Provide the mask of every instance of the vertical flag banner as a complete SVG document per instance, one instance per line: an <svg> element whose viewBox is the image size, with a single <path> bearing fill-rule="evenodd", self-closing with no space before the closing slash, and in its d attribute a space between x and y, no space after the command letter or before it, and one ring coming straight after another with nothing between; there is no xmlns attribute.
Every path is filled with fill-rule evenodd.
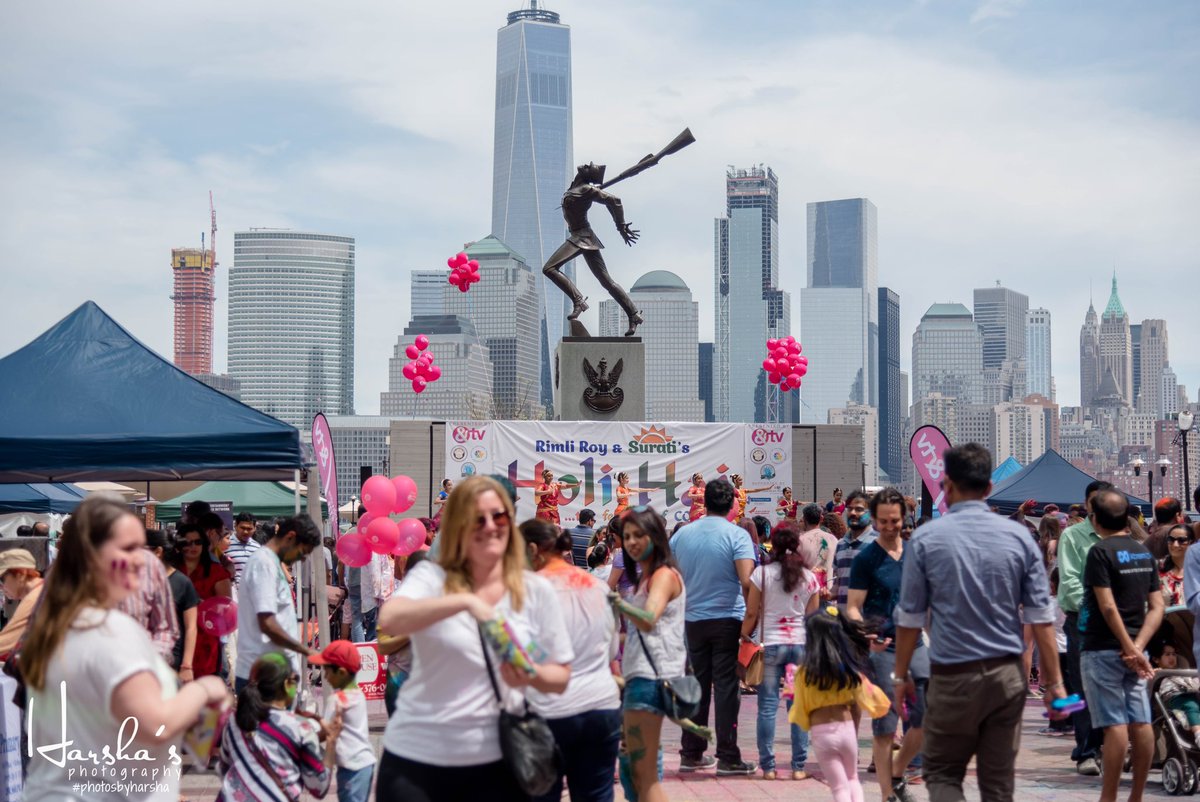
<svg viewBox="0 0 1200 802"><path fill-rule="evenodd" d="M330 527L335 538L340 531L339 527L338 494L336 468L333 442L328 423L323 413L317 413L314 417L312 425L312 442L318 465L321 492L328 504Z"/></svg>
<svg viewBox="0 0 1200 802"><path fill-rule="evenodd" d="M917 472L931 496L939 513L944 514L948 511L940 483L944 473L943 453L951 446L944 433L937 426L925 425L915 431L910 441L910 456Z"/></svg>
<svg viewBox="0 0 1200 802"><path fill-rule="evenodd" d="M669 525L688 519L688 510L681 501L694 473L701 473L706 481L741 473L746 488L768 488L749 495L747 516L764 515L773 520L782 488L791 484L791 437L788 425L621 422L588 423L552 421L462 421L446 423L446 477L457 480L472 475L500 474L511 480L518 490L518 517L523 520L535 515L534 491L545 468L554 472L556 481L577 486L561 490L560 523L565 527L573 526L581 509L591 508L602 523L611 519L617 503L618 474L628 473L630 486L645 491L631 496L630 505L649 504L666 515Z"/></svg>

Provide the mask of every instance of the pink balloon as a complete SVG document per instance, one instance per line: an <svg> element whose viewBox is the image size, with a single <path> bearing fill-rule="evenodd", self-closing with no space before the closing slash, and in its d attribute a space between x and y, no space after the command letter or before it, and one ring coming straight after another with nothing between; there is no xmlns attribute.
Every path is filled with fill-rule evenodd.
<svg viewBox="0 0 1200 802"><path fill-rule="evenodd" d="M778 339L769 339L766 341L767 351L773 351L778 348L780 343Z"/></svg>
<svg viewBox="0 0 1200 802"><path fill-rule="evenodd" d="M447 259L447 265L452 269L457 266L457 261L456 257L451 257Z"/></svg>
<svg viewBox="0 0 1200 802"><path fill-rule="evenodd" d="M464 282L457 285L460 292L464 293L469 290L470 282Z"/></svg>
<svg viewBox="0 0 1200 802"><path fill-rule="evenodd" d="M399 521L398 532L398 543L392 553L398 556L406 556L420 549L425 543L427 533L425 527L419 520L410 518Z"/></svg>
<svg viewBox="0 0 1200 802"><path fill-rule="evenodd" d="M364 539L371 551L378 554L386 554L391 552L399 542L399 531L396 523L389 518L384 517L372 521L368 528Z"/></svg>
<svg viewBox="0 0 1200 802"><path fill-rule="evenodd" d="M478 273L480 267L479 263L475 260L468 260L467 266L471 273Z"/></svg>
<svg viewBox="0 0 1200 802"><path fill-rule="evenodd" d="M363 484L361 490L362 505L369 511L381 515L388 514L395 502L395 488L386 476L375 475L368 478Z"/></svg>
<svg viewBox="0 0 1200 802"><path fill-rule="evenodd" d="M429 338L425 335L421 334L415 338L414 343L419 350L424 351L429 345Z"/></svg>
<svg viewBox="0 0 1200 802"><path fill-rule="evenodd" d="M361 567L367 564L371 558L371 549L361 535L350 533L342 536L337 542L336 551L340 560L349 567Z"/></svg>
<svg viewBox="0 0 1200 802"><path fill-rule="evenodd" d="M782 339L782 341L785 345L796 341L793 335L789 335Z"/></svg>
<svg viewBox="0 0 1200 802"><path fill-rule="evenodd" d="M786 348L782 347L778 347L773 351L772 356L777 360L782 359L786 359L788 356L788 352Z"/></svg>
<svg viewBox="0 0 1200 802"><path fill-rule="evenodd" d="M769 381L774 384L779 384L782 378L781 374L777 373L770 373L768 377Z"/></svg>
<svg viewBox="0 0 1200 802"><path fill-rule="evenodd" d="M416 345L410 345L405 349L406 356L410 359L417 359L420 355L421 352Z"/></svg>
<svg viewBox="0 0 1200 802"><path fill-rule="evenodd" d="M426 375L427 381L437 381L441 376L441 368L435 365L430 365L427 370Z"/></svg>
<svg viewBox="0 0 1200 802"><path fill-rule="evenodd" d="M427 364L431 364L435 358L431 351L427 351L420 354L417 360L420 363Z"/></svg>
<svg viewBox="0 0 1200 802"><path fill-rule="evenodd" d="M448 277L448 281L451 285L458 286L461 282L461 275L456 272L451 272Z"/></svg>
<svg viewBox="0 0 1200 802"><path fill-rule="evenodd" d="M231 598L223 596L213 596L201 602L198 607L197 618L200 630L214 637L218 637L230 634L237 629L237 605Z"/></svg>
<svg viewBox="0 0 1200 802"><path fill-rule="evenodd" d="M455 260L457 265L466 265L470 261L468 256L465 252L461 252L456 255Z"/></svg>
<svg viewBox="0 0 1200 802"><path fill-rule="evenodd" d="M418 394L423 393L427 386L427 381L419 376L412 381L412 388L414 392Z"/></svg>
<svg viewBox="0 0 1200 802"><path fill-rule="evenodd" d="M792 342L787 344L787 349L788 353L796 355L800 354L801 349L799 343Z"/></svg>
<svg viewBox="0 0 1200 802"><path fill-rule="evenodd" d="M798 388L801 384L801 376L796 373L793 373L788 376L789 385L790 384Z"/></svg>
<svg viewBox="0 0 1200 802"><path fill-rule="evenodd" d="M798 376L802 378L807 374L808 370L807 365L801 364L795 368L794 373Z"/></svg>
<svg viewBox="0 0 1200 802"><path fill-rule="evenodd" d="M407 379L411 380L415 378L417 374L416 371L416 362L408 362L402 369L402 375Z"/></svg>
<svg viewBox="0 0 1200 802"><path fill-rule="evenodd" d="M418 488L416 482L411 478L405 475L398 475L391 480L396 492L396 500L391 512L399 514L403 513L410 509L417 499L418 495Z"/></svg>
<svg viewBox="0 0 1200 802"><path fill-rule="evenodd" d="M356 528L356 531L360 536L365 535L366 527L379 516L369 511L359 517Z"/></svg>
<svg viewBox="0 0 1200 802"><path fill-rule="evenodd" d="M775 360L769 358L764 360L762 364L762 368L769 373L773 373L776 369L776 365Z"/></svg>

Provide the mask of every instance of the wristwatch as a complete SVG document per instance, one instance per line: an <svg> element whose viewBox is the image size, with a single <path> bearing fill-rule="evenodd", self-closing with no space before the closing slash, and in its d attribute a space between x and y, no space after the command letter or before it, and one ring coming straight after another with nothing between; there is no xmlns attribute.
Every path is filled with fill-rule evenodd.
<svg viewBox="0 0 1200 802"><path fill-rule="evenodd" d="M893 684L900 683L906 683L909 681L909 677L907 673L898 677L894 672L889 675L890 679Z"/></svg>

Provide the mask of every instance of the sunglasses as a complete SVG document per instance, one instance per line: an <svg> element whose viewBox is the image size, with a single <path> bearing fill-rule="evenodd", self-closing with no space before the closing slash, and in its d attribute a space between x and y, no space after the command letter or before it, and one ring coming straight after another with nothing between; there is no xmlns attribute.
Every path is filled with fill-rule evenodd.
<svg viewBox="0 0 1200 802"><path fill-rule="evenodd" d="M183 547L195 546L199 546L203 545L203 541L201 540L187 539L183 541Z"/></svg>
<svg viewBox="0 0 1200 802"><path fill-rule="evenodd" d="M1187 544L1192 542L1192 538L1186 537L1168 537L1167 539L1168 543L1177 544Z"/></svg>
<svg viewBox="0 0 1200 802"><path fill-rule="evenodd" d="M497 527L507 526L511 520L506 510L490 514L486 513L478 515L475 522L477 528L483 528L490 519Z"/></svg>

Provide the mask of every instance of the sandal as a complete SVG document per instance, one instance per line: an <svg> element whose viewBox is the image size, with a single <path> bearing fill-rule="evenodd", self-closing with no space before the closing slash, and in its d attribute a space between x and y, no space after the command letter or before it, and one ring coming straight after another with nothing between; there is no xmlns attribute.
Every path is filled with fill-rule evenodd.
<svg viewBox="0 0 1200 802"><path fill-rule="evenodd" d="M792 772L792 779L795 781L800 781L804 780L809 779L811 775L807 772L803 770L797 770Z"/></svg>
<svg viewBox="0 0 1200 802"><path fill-rule="evenodd" d="M772 769L773 770L763 770L763 775L762 779L772 781L777 779L776 771Z"/></svg>

